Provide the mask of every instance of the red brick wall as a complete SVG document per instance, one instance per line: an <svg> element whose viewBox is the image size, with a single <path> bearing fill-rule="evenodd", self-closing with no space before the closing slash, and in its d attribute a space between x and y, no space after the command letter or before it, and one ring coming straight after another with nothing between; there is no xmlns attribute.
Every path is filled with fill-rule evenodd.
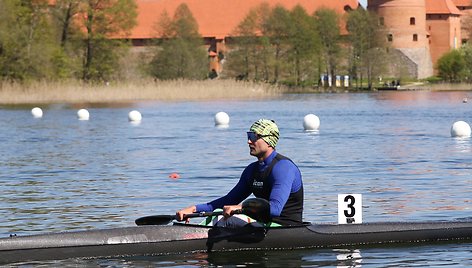
<svg viewBox="0 0 472 268"><path fill-rule="evenodd" d="M370 0L368 4L369 9L377 12L379 17L383 18L384 24L393 38L391 46L395 48L423 48L428 46L428 42L426 28L426 13L424 0ZM418 37L414 41L414 34ZM413 25L411 20L415 20Z"/></svg>
<svg viewBox="0 0 472 268"><path fill-rule="evenodd" d="M428 15L427 24L428 30L431 34L430 39L430 48L433 62L436 63L439 58L446 53L455 48L459 48L461 44L461 29L460 20L459 16L441 15Z"/></svg>

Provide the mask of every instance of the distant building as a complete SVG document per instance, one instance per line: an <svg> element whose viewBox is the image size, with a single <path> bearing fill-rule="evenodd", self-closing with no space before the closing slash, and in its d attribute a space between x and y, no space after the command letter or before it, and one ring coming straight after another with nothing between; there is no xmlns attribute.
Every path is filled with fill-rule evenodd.
<svg viewBox="0 0 472 268"><path fill-rule="evenodd" d="M471 29L472 25L472 0L451 0L462 13L461 20L461 28L462 44L466 43L469 39L469 33Z"/></svg>
<svg viewBox="0 0 472 268"><path fill-rule="evenodd" d="M288 9L292 9L297 5L301 6L310 14L322 7L330 8L342 14L350 10L358 8L359 4L357 0L252 0L136 0L138 7L138 16L137 20L138 24L132 31L130 38L134 46L143 46L148 44L148 41L159 37L156 33L155 26L164 10L172 17L175 10L181 3L186 3L196 20L199 26L199 32L203 37L208 48L208 55L210 58L210 70L214 70L219 73L221 70L221 62L226 52L226 42L232 36L234 31L240 22L246 17L250 10L259 6L264 3L268 3L272 7L280 5Z"/></svg>
<svg viewBox="0 0 472 268"><path fill-rule="evenodd" d="M384 25L388 31L387 36L387 40L391 47L397 49L404 55L405 61L410 61L409 74L417 78L425 78L434 75L434 65L440 57L449 51L460 47L463 41L462 32L466 30L461 28L461 18L464 14L456 5L460 6L461 10L470 10L471 6L471 1L458 0L457 1L449 0L368 0L368 9L377 13L379 17L379 23Z"/></svg>
<svg viewBox="0 0 472 268"><path fill-rule="evenodd" d="M468 39L468 31L464 21L465 17L472 14L472 0L368 0L368 9L377 13L379 17L379 23L384 25L388 32L386 37L387 41L401 59L403 68L407 75L418 78L425 78L434 75L434 66L438 59L447 52L458 47ZM164 10L171 16L180 4L186 3L199 25L199 31L208 47L208 55L210 59L210 65L209 70L220 72L222 67L221 62L226 52L226 44L236 28L250 10L264 3L268 3L272 7L278 5L291 9L297 5L301 5L310 14L322 7L333 9L340 14L344 14L350 10L358 8L359 4L357 0L136 0L138 7L138 25L132 31L130 38L135 47L149 45L148 41L159 37L156 32L155 26Z"/></svg>

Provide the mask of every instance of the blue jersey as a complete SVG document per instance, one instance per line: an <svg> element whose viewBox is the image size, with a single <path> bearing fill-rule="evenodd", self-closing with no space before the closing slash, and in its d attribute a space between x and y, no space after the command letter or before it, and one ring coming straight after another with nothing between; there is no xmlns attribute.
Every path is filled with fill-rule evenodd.
<svg viewBox="0 0 472 268"><path fill-rule="evenodd" d="M302 187L302 181L301 174L298 168L293 162L288 159L282 159L274 166L268 178L268 182L271 189L269 201L270 205L270 211L271 217L279 217L291 193L297 193ZM228 194L222 197L205 204L196 205L197 212L208 211L213 211L214 209L221 208L226 205L236 205L240 203L252 194L252 190L250 185L255 169L262 172L271 164L277 154L276 150L262 162L256 161L247 166L243 172L238 182Z"/></svg>

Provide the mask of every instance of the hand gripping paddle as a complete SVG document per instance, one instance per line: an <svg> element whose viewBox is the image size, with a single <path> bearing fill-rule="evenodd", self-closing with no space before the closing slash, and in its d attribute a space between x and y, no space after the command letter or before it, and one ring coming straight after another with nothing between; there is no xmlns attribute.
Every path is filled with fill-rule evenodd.
<svg viewBox="0 0 472 268"><path fill-rule="evenodd" d="M265 222L270 222L270 206L268 201L264 199L258 198L252 198L248 199L242 203L242 209L234 212L234 214L244 214L258 221ZM139 218L135 220L136 225L165 225L177 219L176 215L152 215ZM202 212L198 213L185 214L184 219L200 217L215 216L222 215L224 212Z"/></svg>

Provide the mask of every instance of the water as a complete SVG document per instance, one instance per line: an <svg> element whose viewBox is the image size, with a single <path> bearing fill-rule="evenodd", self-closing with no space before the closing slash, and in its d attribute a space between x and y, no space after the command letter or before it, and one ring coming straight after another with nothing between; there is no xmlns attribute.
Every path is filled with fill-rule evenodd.
<svg viewBox="0 0 472 268"><path fill-rule="evenodd" d="M196 203L209 201L229 191L246 165L255 159L249 155L245 134L251 123L260 118L276 119L281 132L278 151L292 158L299 166L303 174L305 189L304 221L321 222L337 222L337 195L343 193L363 194L363 222L389 221L453 220L472 217L472 139L450 138L450 128L455 121L463 120L472 125L472 104L461 102L465 98L472 99L472 92L378 92L371 93L289 95L269 100L243 101L171 102L145 102L115 107L90 107L90 121L77 121L76 111L81 107L58 105L43 107L44 117L37 120L30 115L30 107L1 107L0 112L0 236L42 233L46 232L132 226L137 217L154 214L171 214L178 209ZM31 263L35 266L87 267L114 267L264 266L271 267L383 267L472 266L472 243L460 243L404 247L391 247L355 249L302 250L274 252L228 253L84 260L78 259ZM309 113L317 114L321 121L320 131L312 133L304 132L302 128L303 117ZM214 128L213 116L220 111L226 111L231 117L230 128ZM134 108L144 114L141 124L128 123L127 115ZM168 178L173 171L181 174L181 179Z"/></svg>

